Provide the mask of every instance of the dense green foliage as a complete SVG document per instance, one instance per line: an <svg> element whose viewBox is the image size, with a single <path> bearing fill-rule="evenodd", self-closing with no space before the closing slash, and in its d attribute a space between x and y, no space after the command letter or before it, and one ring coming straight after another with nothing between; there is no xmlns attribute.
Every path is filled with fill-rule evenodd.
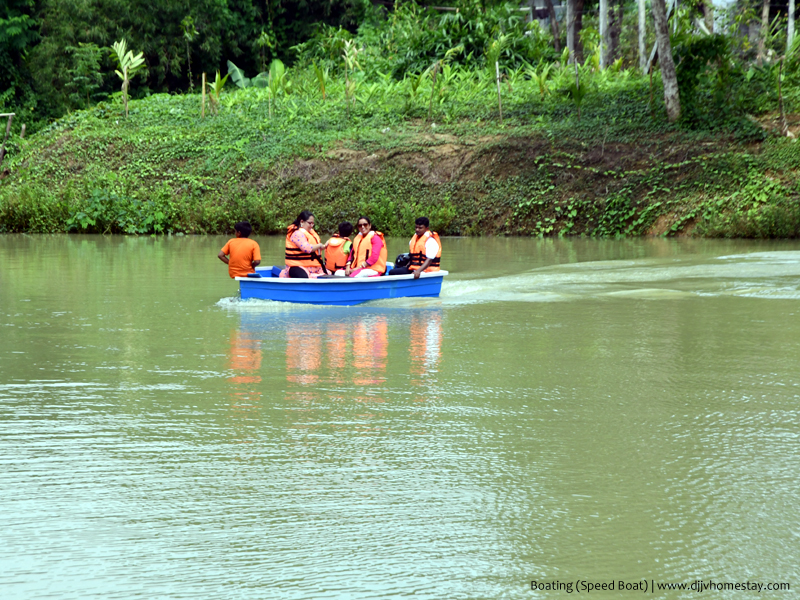
<svg viewBox="0 0 800 600"><path fill-rule="evenodd" d="M106 30L127 40L133 55L143 52L149 68L130 82L130 117L125 118L125 97L96 72L113 69L99 32L75 34L41 74L59 74L49 88L74 110L26 141L13 136L0 182L0 231L40 232L207 233L227 231L236 220L249 219L258 232L279 232L301 209L314 209L322 230L331 231L340 220L370 213L386 234L406 234L413 215L427 213L441 234L621 235L693 233L766 237L799 235L796 144L769 137L782 128L767 116L778 108L778 60L755 63L750 49L733 35L703 36L690 29L690 7L678 13L679 26L673 40L684 113L676 126L666 122L658 73L650 79L633 68L625 51L609 69L600 69L596 21L586 16L582 35L585 65L570 65L552 50L550 32L523 20L515 6L460 0L459 11L434 12L408 2L387 16L364 17L357 33L322 22L288 57L275 28L262 31L250 46L227 33L210 46L210 20L242 17L244 2L202 0L171 8L178 19L168 45L160 45L162 30L130 37L118 27ZM203 119L200 94L145 94L181 81L184 66L196 74L230 53L225 68L214 67ZM791 113L800 103L800 52L795 48L781 65L783 106ZM43 4L66 21L69 11L107 6L106 24L115 22L114 0L69 0ZM24 64L33 64L39 52L59 36L51 35L34 46ZM22 43L33 43L29 28L14 28ZM32 4L18 0L19 14ZM145 6L132 2L132 15ZM364 6L342 1L339 8ZM499 90L494 64L501 70Z"/></svg>
<svg viewBox="0 0 800 600"><path fill-rule="evenodd" d="M0 112L14 109L31 130L69 111L86 107L85 87L87 74L83 71L90 48L110 48L113 42L125 38L134 53L144 52L147 68L145 78L130 90L134 97L143 97L150 93L183 91L198 83L202 72L213 73L231 59L247 70L262 69L273 57L290 58L292 46L307 39L318 23L356 28L372 5L366 0L334 0L323 2L300 0L7 0L0 9ZM92 80L88 102L94 103L119 89L108 52L104 51L101 60L100 81Z"/></svg>
<svg viewBox="0 0 800 600"><path fill-rule="evenodd" d="M633 75L581 72L588 91L580 111L557 90L570 78L568 69L554 69L545 95L521 72L503 82L504 122L497 120L496 94L484 73L453 67L453 80L442 90L430 75L369 83L360 71L354 106L345 103L345 81L331 75L324 101L314 70L288 69L294 93L278 90L269 116L269 87L223 91L218 114L200 118L200 95L158 95L132 102L127 121L119 99L60 120L23 145L9 162L10 174L0 184L0 230L38 232L72 231L146 233L176 232L213 233L228 231L233 222L248 218L259 233L278 232L302 209L312 208L323 231L332 231L339 221L368 213L387 234L407 235L412 216L427 213L441 234L603 235L700 232L706 235L798 236L797 218L799 147L788 140L770 140L761 154L751 150L764 136L764 130L746 119L729 127L726 134L687 131L666 122L661 104L649 107L649 80ZM433 99L432 122L426 120Z"/></svg>

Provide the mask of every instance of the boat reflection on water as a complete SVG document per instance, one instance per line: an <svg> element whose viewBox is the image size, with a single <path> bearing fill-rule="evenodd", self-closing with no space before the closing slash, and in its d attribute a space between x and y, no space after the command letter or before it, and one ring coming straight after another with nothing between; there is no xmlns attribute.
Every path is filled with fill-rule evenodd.
<svg viewBox="0 0 800 600"><path fill-rule="evenodd" d="M285 357L285 382L291 386L367 386L372 393L384 386L390 377L410 376L413 385L422 385L427 377L437 372L441 358L442 328L442 309L392 309L380 308L355 310L334 308L321 310L296 310L279 313L241 312L241 325L236 344L232 346L231 369L235 374L230 381L259 383L262 376L273 384L279 365L273 362L263 374L260 365L262 347L273 356L282 350Z"/></svg>
<svg viewBox="0 0 800 600"><path fill-rule="evenodd" d="M410 347L411 373L416 377L412 382L417 385L422 385L427 376L437 372L440 359L442 333L441 312L428 310L412 315L410 327Z"/></svg>
<svg viewBox="0 0 800 600"><path fill-rule="evenodd" d="M248 331L242 329L232 331L231 335L228 368L230 374L226 379L232 384L230 388L230 409L237 432L236 438L242 442L252 440L255 427L260 419L260 412L262 397L262 378L261 373L262 357L261 340L253 336Z"/></svg>
<svg viewBox="0 0 800 600"><path fill-rule="evenodd" d="M228 381L230 412L237 441L249 442L264 436L264 418L278 418L286 452L300 459L313 457L321 437L341 434L371 436L398 428L392 417L400 410L407 410L414 428L428 422L426 406L437 400L437 378L441 362L441 348L444 335L442 308L402 309L380 307L291 309L271 313L266 305L263 313L249 308L239 313L240 327L231 337ZM248 447L241 460L251 460Z"/></svg>

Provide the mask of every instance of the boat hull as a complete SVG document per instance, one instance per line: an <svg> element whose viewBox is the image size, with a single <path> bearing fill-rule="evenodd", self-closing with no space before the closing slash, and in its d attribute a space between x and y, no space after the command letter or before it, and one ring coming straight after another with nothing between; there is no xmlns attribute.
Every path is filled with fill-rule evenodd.
<svg viewBox="0 0 800 600"><path fill-rule="evenodd" d="M305 279L279 278L272 267L257 268L260 278L238 277L241 299L256 299L286 302L325 305L355 305L374 300L409 297L436 297L440 294L443 278L447 271L440 271L421 275L417 280L411 275L389 276L363 278L341 278Z"/></svg>

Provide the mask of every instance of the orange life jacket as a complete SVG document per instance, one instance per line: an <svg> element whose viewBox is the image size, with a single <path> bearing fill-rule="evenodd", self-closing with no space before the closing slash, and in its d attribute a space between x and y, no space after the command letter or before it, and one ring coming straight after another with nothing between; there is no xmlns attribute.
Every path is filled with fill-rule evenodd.
<svg viewBox="0 0 800 600"><path fill-rule="evenodd" d="M432 272L440 270L440 261L442 249L440 238L436 232L427 231L420 238L415 234L409 242L411 261L409 269L415 270L421 266L427 259L425 248L425 243L431 235L438 244L438 251L436 256L431 262L424 272Z"/></svg>
<svg viewBox="0 0 800 600"><path fill-rule="evenodd" d="M312 256L312 254L303 252L291 239L292 234L296 231L302 232L305 236L308 243L312 245L321 244L319 236L314 230L308 231L291 224L288 228L286 239L285 252L285 263L287 267L298 266L307 268L321 266L321 262Z"/></svg>
<svg viewBox="0 0 800 600"><path fill-rule="evenodd" d="M360 268L361 263L368 260L372 247L372 241L374 234L380 237L382 244L378 260L371 266L365 267L372 269L381 274L386 271L387 251L384 235L380 232L370 231L365 238L361 233L357 235L353 243L353 251L354 257L351 265L351 269Z"/></svg>
<svg viewBox="0 0 800 600"><path fill-rule="evenodd" d="M326 268L333 273L337 270L345 268L350 249L348 245L349 239L341 237L336 233L328 242L325 254L326 264Z"/></svg>

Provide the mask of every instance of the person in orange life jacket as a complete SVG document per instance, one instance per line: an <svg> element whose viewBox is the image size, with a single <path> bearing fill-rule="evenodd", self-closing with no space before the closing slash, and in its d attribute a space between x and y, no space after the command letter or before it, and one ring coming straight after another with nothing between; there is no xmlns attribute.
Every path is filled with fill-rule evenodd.
<svg viewBox="0 0 800 600"><path fill-rule="evenodd" d="M425 217L420 217L415 220L415 234L409 243L411 258L411 264L407 267L392 268L386 275L404 275L413 273L416 280L424 272L432 272L440 270L441 244L438 234L429 230L429 219Z"/></svg>
<svg viewBox="0 0 800 600"><path fill-rule="evenodd" d="M246 277L248 273L255 273L255 267L261 263L260 249L258 243L248 239L252 232L252 228L249 222L239 222L234 225L235 239L229 240L218 254L218 258L224 263L228 265L229 274L232 279L238 276Z"/></svg>
<svg viewBox="0 0 800 600"><path fill-rule="evenodd" d="M284 278L288 277L295 278L315 278L326 274L322 261L318 253L326 248L327 244L320 243L319 235L314 231L315 217L310 211L302 211L298 217L287 229L285 253L286 268L280 272L279 277Z"/></svg>
<svg viewBox="0 0 800 600"><path fill-rule="evenodd" d="M348 222L339 223L338 233L328 240L325 255L326 268L332 273L345 269L352 244L350 237L353 231L353 226Z"/></svg>
<svg viewBox="0 0 800 600"><path fill-rule="evenodd" d="M357 227L359 232L353 242L353 246L349 256L344 275L351 277L370 277L383 275L386 269L387 250L383 234L377 231L373 231L370 219L363 216L357 220Z"/></svg>

